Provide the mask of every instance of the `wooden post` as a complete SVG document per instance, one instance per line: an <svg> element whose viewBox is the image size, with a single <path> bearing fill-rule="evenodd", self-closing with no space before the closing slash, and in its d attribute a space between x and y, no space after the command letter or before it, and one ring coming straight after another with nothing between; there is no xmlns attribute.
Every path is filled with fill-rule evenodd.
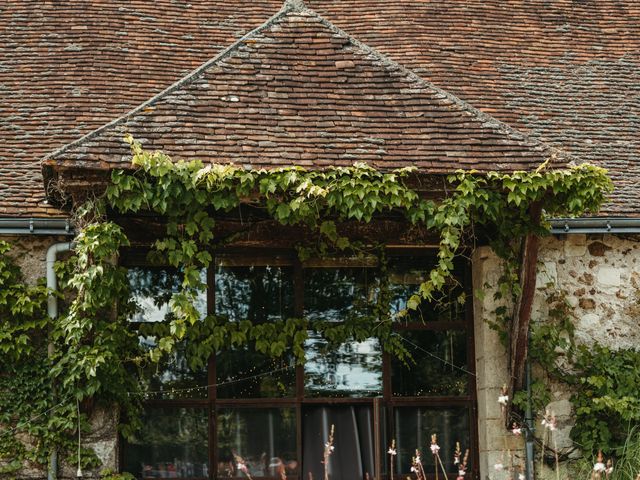
<svg viewBox="0 0 640 480"><path fill-rule="evenodd" d="M528 234L523 242L520 270L520 284L521 290L514 309L514 316L511 328L510 343L510 372L511 378L509 392L511 399L516 390L522 388L525 374L525 363L528 352L528 334L536 283L536 272L540 241L540 237L534 234ZM530 206L530 213L533 225L539 225L543 205L537 202Z"/></svg>

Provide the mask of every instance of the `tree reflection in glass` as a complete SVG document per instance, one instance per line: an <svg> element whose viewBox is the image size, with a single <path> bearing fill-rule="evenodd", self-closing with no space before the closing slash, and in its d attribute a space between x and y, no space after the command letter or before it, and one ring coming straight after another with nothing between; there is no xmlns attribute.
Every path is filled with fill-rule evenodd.
<svg viewBox="0 0 640 480"><path fill-rule="evenodd" d="M182 284L182 275L179 270L167 267L129 267L127 274L131 290L132 300L136 303L137 309L131 319L132 322L157 322L167 320L170 315L169 303L173 294L179 292ZM206 314L206 292L202 291L198 294L196 305L203 318ZM206 283L206 271L202 270L200 276L201 282Z"/></svg>
<svg viewBox="0 0 640 480"><path fill-rule="evenodd" d="M436 331L430 330L403 330L398 333L406 340L403 344L411 354L415 362L407 365L396 359L392 359L391 365L392 371L392 391L395 396L413 396L464 395L468 393L468 374L460 369L467 369L467 353L466 332L462 330Z"/></svg>
<svg viewBox="0 0 640 480"><path fill-rule="evenodd" d="M305 345L306 356L305 369L305 395L311 397L366 397L377 396L382 393L382 353L379 341L373 338L360 342L351 341L336 347L329 344L314 332L309 332L309 337Z"/></svg>
<svg viewBox="0 0 640 480"><path fill-rule="evenodd" d="M205 368L194 371L188 366L185 344L182 342L177 344L176 348L171 354L163 356L159 363L149 363L143 370L143 375L141 379L145 392L161 392L151 394L152 399L207 398L207 372ZM138 336L142 347L149 350L157 346L154 337Z"/></svg>
<svg viewBox="0 0 640 480"><path fill-rule="evenodd" d="M407 309L407 301L413 294L417 293L420 285L427 280L429 273L435 265L436 259L430 256L394 256L388 258L388 267L391 315L394 316ZM408 317L402 319L416 322L441 321L464 321L465 315L464 305L457 300L463 291L462 287L454 281L450 281L441 294L436 292L436 300L432 302L422 301L416 310L408 311ZM453 273L457 278L461 278L462 274L458 269Z"/></svg>
<svg viewBox="0 0 640 480"><path fill-rule="evenodd" d="M309 268L304 271L304 315L311 321L318 320L338 322L345 321L350 315L365 315L370 314L377 300L379 284L376 269L369 267L337 267L333 268Z"/></svg>
<svg viewBox="0 0 640 480"><path fill-rule="evenodd" d="M456 442L460 442L463 451L470 447L470 429L468 409L463 407L453 408L423 407L396 407L394 411L394 436L397 454L394 458L395 463L394 469L399 475L410 473L411 461L417 448L422 451L422 462L427 473L433 473L435 469L434 458L425 443L426 439L430 439L432 434L437 434L437 438L440 449L439 454L443 464L448 471L457 473L457 467L453 462L453 454Z"/></svg>
<svg viewBox="0 0 640 480"><path fill-rule="evenodd" d="M243 349L225 350L216 355L216 372L218 385L217 392L217 398L266 398L289 397L294 395L296 376L294 359L287 355L282 358L274 359L255 351L254 347L248 347Z"/></svg>
<svg viewBox="0 0 640 480"><path fill-rule="evenodd" d="M130 440L125 443L124 454L123 471L131 473L139 478L209 478L208 453L208 417L206 408L164 407L162 408L146 408L142 418L142 429Z"/></svg>
<svg viewBox="0 0 640 480"><path fill-rule="evenodd" d="M270 321L289 318L293 316L294 295L292 270L290 267L278 266L225 266L221 264L216 268L215 281L215 310L217 315L227 316L231 321L250 320L255 323Z"/></svg>
<svg viewBox="0 0 640 480"><path fill-rule="evenodd" d="M218 453L217 478L240 477L246 478L239 464L245 465L251 477L268 477L281 478L282 474L295 476L299 470L296 442L296 412L294 408L219 408L217 412L217 447Z"/></svg>

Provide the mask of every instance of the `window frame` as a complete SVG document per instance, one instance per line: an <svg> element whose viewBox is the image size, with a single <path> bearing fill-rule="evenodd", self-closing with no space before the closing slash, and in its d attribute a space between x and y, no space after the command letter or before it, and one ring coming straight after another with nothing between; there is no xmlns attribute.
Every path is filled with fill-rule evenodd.
<svg viewBox="0 0 640 480"><path fill-rule="evenodd" d="M294 408L296 413L296 440L297 460L300 466L297 475L286 475L289 480L304 480L302 435L303 427L303 410L306 405L371 405L373 422L375 464L383 479L388 479L388 445L381 444L380 434L394 432L394 409L405 407L464 407L468 410L470 446L464 447L470 449L471 468L466 475L468 480L479 478L479 460L475 366L474 324L472 299L471 266L469 261L465 261L460 270L462 275L461 284L467 299L464 308L464 321L443 321L414 322L394 325L394 331L434 331L463 330L466 334L468 395L456 396L394 396L392 391L391 358L389 353L382 351L382 387L380 396L362 397L304 397L305 379L304 365L296 365L294 396L278 398L217 398L215 353L208 359L207 374L207 396L203 398L147 399L143 401L144 407L156 408L163 407L198 407L207 409L208 423L209 477L181 477L181 480L211 480L222 477L217 477L218 459L217 424L216 413L218 408ZM278 265L292 266L294 297L293 313L294 317L302 317L304 312L304 268L320 268L319 263L327 265L326 261L318 262L301 262L294 251L290 249L254 247L220 249L212 253L214 259L207 271L207 314L215 314L215 271L217 267L216 257L222 256L243 258L237 265L250 265L252 259L267 260L277 257ZM431 246L396 247L388 246L385 250L387 256L399 257L426 256L433 255L437 250ZM123 265L131 267L152 267L141 252L136 252L132 255L123 255ZM123 465L126 445L123 438L118 436L119 466ZM341 264L346 267L361 266L365 268L371 265L357 265L348 257ZM332 267L340 268L341 259L331 259ZM280 477L252 477L261 480L280 480ZM393 472L398 476L407 476L409 472ZM427 478L435 477L434 473L426 473Z"/></svg>

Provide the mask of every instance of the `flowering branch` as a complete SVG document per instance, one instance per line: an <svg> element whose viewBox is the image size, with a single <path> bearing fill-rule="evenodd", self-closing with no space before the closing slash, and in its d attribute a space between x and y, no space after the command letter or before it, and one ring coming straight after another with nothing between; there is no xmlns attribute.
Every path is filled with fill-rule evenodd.
<svg viewBox="0 0 640 480"><path fill-rule="evenodd" d="M434 455L436 463L435 467L436 469L436 480L438 477L438 473L437 468L439 464L443 472L445 480L449 480L447 475L446 470L440 457L439 454L440 447L437 444L437 438L436 434L432 434L431 445L431 450Z"/></svg>
<svg viewBox="0 0 640 480"><path fill-rule="evenodd" d="M390 457L390 480L394 479L393 469L394 463L394 458L397 454L397 451L395 445L395 439L392 439L391 445L389 449L388 448L388 453Z"/></svg>
<svg viewBox="0 0 640 480"><path fill-rule="evenodd" d="M329 480L329 473L328 468L330 455L333 453L334 449L333 443L334 441L334 426L332 423L328 440L325 444L324 449L323 461L324 467L324 480Z"/></svg>
<svg viewBox="0 0 640 480"><path fill-rule="evenodd" d="M417 480L426 480L426 476L423 467L419 450L416 449L414 458L412 456L412 461L411 472L416 474ZM437 470L436 473L437 475Z"/></svg>
<svg viewBox="0 0 640 480"><path fill-rule="evenodd" d="M454 454L454 465L458 467L458 475L455 480L464 480L467 470L468 459L469 453L469 449L466 449L465 454L462 460L461 459L462 451L461 453L460 443L456 441L456 448Z"/></svg>

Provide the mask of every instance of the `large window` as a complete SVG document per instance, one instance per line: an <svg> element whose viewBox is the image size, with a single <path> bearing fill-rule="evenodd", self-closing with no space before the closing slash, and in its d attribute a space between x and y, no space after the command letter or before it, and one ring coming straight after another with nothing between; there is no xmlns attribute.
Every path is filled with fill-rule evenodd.
<svg viewBox="0 0 640 480"><path fill-rule="evenodd" d="M189 370L183 344L162 365L154 366L145 380L150 393L142 420L144 426L136 438L122 444L122 468L140 478L286 478L304 480L324 478L323 451L331 425L335 425L335 448L329 466L331 480L386 478L389 467L388 446L393 438L398 446L393 468L398 478L407 478L416 448L421 448L427 473L435 471L428 445L432 433L438 434L442 460L447 471L457 472L452 460L456 442L471 450L472 471L477 471L474 411L473 343L469 307L457 301L469 283L465 266L459 266L457 278L436 303L420 305L419 310L396 320L395 333L414 359L405 363L389 357L376 337L332 347L313 331L314 322L341 323L353 316L371 314L385 284L392 314L397 314L431 269L434 259L432 250L418 249L403 251L389 250L384 270L373 260L339 259L300 263L293 254L217 254L211 271L201 273L210 290L200 298L201 314L214 313L235 321L270 322L291 317L307 317L311 326L305 348L307 362L301 367L288 355L274 361L249 347L222 351L211 357L205 369ZM180 282L180 273L169 269L130 266L129 277L140 312L132 319L134 323L161 321L168 312L167 301ZM139 336L143 345L154 346L155 338Z"/></svg>

